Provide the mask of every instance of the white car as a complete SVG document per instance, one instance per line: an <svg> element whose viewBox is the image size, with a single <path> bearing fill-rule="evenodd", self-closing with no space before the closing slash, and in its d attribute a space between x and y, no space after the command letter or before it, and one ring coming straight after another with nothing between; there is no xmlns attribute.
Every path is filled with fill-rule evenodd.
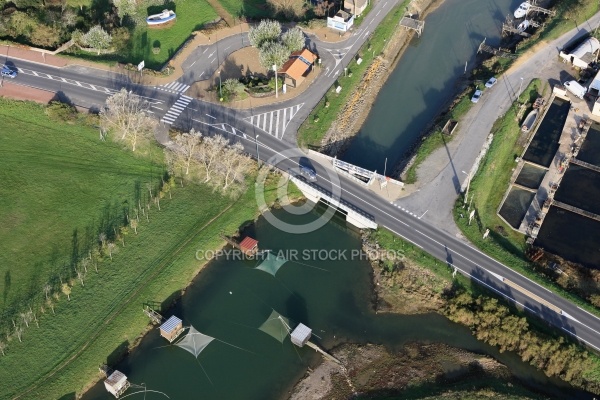
<svg viewBox="0 0 600 400"><path fill-rule="evenodd" d="M473 103L477 103L479 100L482 94L482 91L478 89L477 89L471 99L471 100Z"/></svg>
<svg viewBox="0 0 600 400"><path fill-rule="evenodd" d="M525 17L531 6L532 5L528 2L524 2L520 4L520 5L514 12L514 16L517 20L518 19Z"/></svg>
<svg viewBox="0 0 600 400"><path fill-rule="evenodd" d="M486 89L487 88L491 88L497 83L497 79L495 77L491 77L485 84Z"/></svg>

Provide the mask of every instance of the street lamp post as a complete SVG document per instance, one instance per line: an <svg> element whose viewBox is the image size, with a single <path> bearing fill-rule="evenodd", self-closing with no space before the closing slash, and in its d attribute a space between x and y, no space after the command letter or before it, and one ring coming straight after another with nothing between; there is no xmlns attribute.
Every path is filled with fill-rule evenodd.
<svg viewBox="0 0 600 400"><path fill-rule="evenodd" d="M471 172L470 170L468 174L464 171L462 171L463 173L467 175L467 185L465 193L464 204L465 206L468 200L469 190L471 178Z"/></svg>
<svg viewBox="0 0 600 400"><path fill-rule="evenodd" d="M221 102L222 100L222 91L221 74L221 70L218 70L219 82L219 98Z"/></svg>
<svg viewBox="0 0 600 400"><path fill-rule="evenodd" d="M259 135L257 134L255 137L255 139L257 155L258 166L260 167L260 159L259 152L258 139Z"/></svg>
<svg viewBox="0 0 600 400"><path fill-rule="evenodd" d="M276 94L276 98L278 98L278 78L276 64L273 64L273 70L275 74L275 84Z"/></svg>

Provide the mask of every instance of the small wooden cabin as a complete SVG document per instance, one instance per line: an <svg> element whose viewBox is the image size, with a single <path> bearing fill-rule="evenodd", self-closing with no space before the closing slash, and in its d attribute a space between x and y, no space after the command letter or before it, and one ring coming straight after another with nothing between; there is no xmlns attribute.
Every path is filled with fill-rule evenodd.
<svg viewBox="0 0 600 400"><path fill-rule="evenodd" d="M251 256L256 254L258 250L258 241L250 237L246 237L239 243L239 247L242 252L247 256Z"/></svg>
<svg viewBox="0 0 600 400"><path fill-rule="evenodd" d="M304 324L300 323L293 331L291 334L291 342L299 347L303 347L310 339L312 334L312 330Z"/></svg>
<svg viewBox="0 0 600 400"><path fill-rule="evenodd" d="M183 330L182 320L175 316L171 316L167 321L160 326L160 332L161 336L167 339L171 343L180 335Z"/></svg>
<svg viewBox="0 0 600 400"><path fill-rule="evenodd" d="M115 398L118 398L129 388L130 384L127 379L127 378L121 371L116 370L111 374L110 374L104 382L105 387L108 392L115 396Z"/></svg>

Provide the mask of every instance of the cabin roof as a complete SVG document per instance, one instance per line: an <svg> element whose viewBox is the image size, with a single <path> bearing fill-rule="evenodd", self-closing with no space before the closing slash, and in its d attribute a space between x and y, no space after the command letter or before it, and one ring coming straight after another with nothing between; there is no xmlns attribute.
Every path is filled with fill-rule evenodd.
<svg viewBox="0 0 600 400"><path fill-rule="evenodd" d="M580 59L583 59L587 53L593 53L600 48L600 43L597 38L592 37L587 39L579 45L576 49L572 51L571 55Z"/></svg>
<svg viewBox="0 0 600 400"><path fill-rule="evenodd" d="M304 324L300 323L293 331L291 334L292 339L296 339L301 342L305 340L309 339L312 333L312 330Z"/></svg>
<svg viewBox="0 0 600 400"><path fill-rule="evenodd" d="M171 316L167 321L160 326L160 330L165 332L166 333L171 333L178 325L182 323L182 320L175 316Z"/></svg>
<svg viewBox="0 0 600 400"><path fill-rule="evenodd" d="M241 250L245 252L254 250L257 246L258 245L258 241L250 237L245 237L240 243L239 245Z"/></svg>
<svg viewBox="0 0 600 400"><path fill-rule="evenodd" d="M117 370L115 370L104 382L112 387L116 387L117 388L122 386L123 384L127 379L127 377L121 372Z"/></svg>
<svg viewBox="0 0 600 400"><path fill-rule="evenodd" d="M305 49L291 53L290 58L286 63L285 62L278 72L286 74L295 79L301 78L304 74L316 60L317 56L309 50L305 48Z"/></svg>

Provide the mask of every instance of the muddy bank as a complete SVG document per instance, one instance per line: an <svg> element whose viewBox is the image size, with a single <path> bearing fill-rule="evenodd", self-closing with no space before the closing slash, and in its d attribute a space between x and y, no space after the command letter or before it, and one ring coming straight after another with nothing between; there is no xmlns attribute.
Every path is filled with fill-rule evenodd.
<svg viewBox="0 0 600 400"><path fill-rule="evenodd" d="M415 31L398 28L393 36L388 42L381 55L377 57L365 73L359 85L354 89L350 99L341 111L339 116L329 129L322 141L320 151L331 156L338 156L342 154L365 122L380 90L386 82L414 35ZM410 5L410 12L419 19L423 19L442 4L443 0L414 0Z"/></svg>
<svg viewBox="0 0 600 400"><path fill-rule="evenodd" d="M398 351L391 351L379 345L364 345L344 344L333 351L334 356L348 366L347 375L336 365L329 362L324 362L306 376L295 388L289 399L293 400L314 400L360 398L388 398L388 396L445 398L449 399L476 398L504 398L523 399L540 397L524 390L512 381L511 374L507 367L491 358L441 344L409 343ZM347 376L352 383L352 388L348 382Z"/></svg>

